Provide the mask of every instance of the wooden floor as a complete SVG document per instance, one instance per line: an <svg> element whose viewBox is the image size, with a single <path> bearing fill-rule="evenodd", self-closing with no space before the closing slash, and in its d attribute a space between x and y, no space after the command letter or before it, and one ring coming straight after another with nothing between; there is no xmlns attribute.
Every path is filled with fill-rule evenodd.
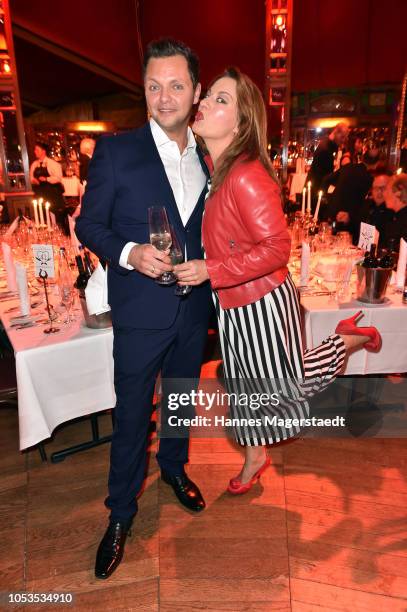
<svg viewBox="0 0 407 612"><path fill-rule="evenodd" d="M160 481L155 457L156 439L152 437L148 478L131 538L127 542L124 561L108 581L97 581L93 575L96 548L106 526L108 513L104 506L110 444L74 455L59 464L42 463L37 450L19 454L17 412L11 408L0 408L0 591L73 592L75 605L59 609L118 611L196 612L201 611L255 612L282 611L305 612L339 611L394 612L407 611L407 494L406 475L407 445L405 439L311 439L295 441L271 448L272 466L249 493L236 499L224 491L230 477L238 472L243 459L240 449L225 439L192 439L188 473L199 485L207 501L207 509L200 515L190 515L178 504L170 488ZM47 453L90 439L90 423L82 420L60 428L46 447ZM110 414L99 418L102 436L111 432ZM219 361L212 361L205 366L207 377L215 374ZM60 607L30 605L17 610L54 610Z"/></svg>

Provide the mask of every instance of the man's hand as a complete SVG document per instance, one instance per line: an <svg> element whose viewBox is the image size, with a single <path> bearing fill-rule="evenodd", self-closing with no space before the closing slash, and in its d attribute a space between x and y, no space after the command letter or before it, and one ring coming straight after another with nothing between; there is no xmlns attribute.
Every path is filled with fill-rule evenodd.
<svg viewBox="0 0 407 612"><path fill-rule="evenodd" d="M350 218L349 213L348 213L344 211L341 211L337 213L336 217L336 221L337 221L340 223L348 224L350 220Z"/></svg>
<svg viewBox="0 0 407 612"><path fill-rule="evenodd" d="M135 245L131 250L128 257L128 263L134 267L139 272L152 278L156 278L164 272L169 272L173 269L169 255L168 256L169 250L165 251L160 251L150 244L144 244L140 245Z"/></svg>
<svg viewBox="0 0 407 612"><path fill-rule="evenodd" d="M31 184L36 185L40 184L39 183L38 179L37 179L33 177L31 181Z"/></svg>
<svg viewBox="0 0 407 612"><path fill-rule="evenodd" d="M47 181L47 177L43 176L40 176L38 180L42 183L42 182L46 182Z"/></svg>
<svg viewBox="0 0 407 612"><path fill-rule="evenodd" d="M194 286L202 284L205 281L209 279L205 260L193 260L174 266L173 272L177 277L179 285L189 285Z"/></svg>

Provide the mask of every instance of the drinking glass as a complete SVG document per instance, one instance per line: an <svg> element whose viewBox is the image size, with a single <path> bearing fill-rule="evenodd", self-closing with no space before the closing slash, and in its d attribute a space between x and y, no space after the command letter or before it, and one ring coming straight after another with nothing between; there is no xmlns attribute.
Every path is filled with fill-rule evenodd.
<svg viewBox="0 0 407 612"><path fill-rule="evenodd" d="M350 233L349 232L341 231L336 235L335 240L335 244L334 242L335 249L338 253L342 253L348 249L352 246L352 237Z"/></svg>
<svg viewBox="0 0 407 612"><path fill-rule="evenodd" d="M173 266L187 260L186 244L185 247L185 259L182 250L182 249L175 232L173 227L171 226L172 245L170 251L170 255ZM174 291L174 294L180 297L187 295L191 292L193 286L187 285L181 285L177 284Z"/></svg>
<svg viewBox="0 0 407 612"><path fill-rule="evenodd" d="M150 239L150 243L156 248L161 251L166 251L172 245L171 231L165 207L157 206L148 207L148 215ZM176 280L175 275L171 272L163 272L156 280L157 283L165 285L172 285Z"/></svg>
<svg viewBox="0 0 407 612"><path fill-rule="evenodd" d="M62 285L59 287L60 291L61 304L65 307L66 313L66 320L62 323L68 325L75 320L71 315L71 310L75 300L75 295L76 289L71 285Z"/></svg>

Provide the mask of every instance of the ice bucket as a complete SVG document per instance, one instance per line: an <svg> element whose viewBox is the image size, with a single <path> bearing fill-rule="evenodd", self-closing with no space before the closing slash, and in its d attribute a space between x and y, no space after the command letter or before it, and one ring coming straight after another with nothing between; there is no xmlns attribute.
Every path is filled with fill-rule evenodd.
<svg viewBox="0 0 407 612"><path fill-rule="evenodd" d="M357 274L357 299L363 302L377 304L384 303L387 286L393 269L383 268L366 268L360 263L356 264Z"/></svg>
<svg viewBox="0 0 407 612"><path fill-rule="evenodd" d="M112 322L111 318L110 311L100 314L96 315L94 314L90 315L87 308L86 299L84 292L79 292L80 303L82 309L86 324L90 328L99 329L108 328L112 326Z"/></svg>

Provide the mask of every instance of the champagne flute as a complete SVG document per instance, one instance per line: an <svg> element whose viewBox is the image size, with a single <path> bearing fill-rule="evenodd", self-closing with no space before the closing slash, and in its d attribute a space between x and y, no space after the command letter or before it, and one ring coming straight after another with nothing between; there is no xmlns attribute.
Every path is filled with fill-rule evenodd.
<svg viewBox="0 0 407 612"><path fill-rule="evenodd" d="M171 246L172 242L170 227L165 207L157 206L148 207L149 232L150 234L150 243L160 251L166 251ZM156 280L157 283L165 285L172 285L176 280L175 275L171 272L163 272Z"/></svg>
<svg viewBox="0 0 407 612"><path fill-rule="evenodd" d="M173 265L187 261L186 252L186 244L185 247L185 259L182 250L182 248L176 235L174 228L171 225L172 247L171 245L170 255ZM186 285L181 285L177 284L174 291L174 295L181 297L189 294L192 289L192 286Z"/></svg>
<svg viewBox="0 0 407 612"><path fill-rule="evenodd" d="M64 324L68 325L75 320L71 316L71 310L75 300L75 288L71 285L61 285L59 289L60 289L60 296L62 305L65 307L66 313L66 318Z"/></svg>

